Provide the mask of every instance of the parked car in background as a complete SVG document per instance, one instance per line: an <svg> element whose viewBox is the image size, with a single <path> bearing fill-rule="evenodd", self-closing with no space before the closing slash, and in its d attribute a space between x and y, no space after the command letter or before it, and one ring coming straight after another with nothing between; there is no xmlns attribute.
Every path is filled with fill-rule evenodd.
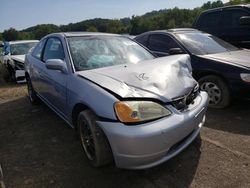
<svg viewBox="0 0 250 188"><path fill-rule="evenodd" d="M25 56L31 48L35 46L38 42L38 40L24 40L22 41L15 41L5 42L3 48L4 46L3 62L8 71L10 75L12 80L17 82L18 83L26 82L25 81L24 62Z"/></svg>
<svg viewBox="0 0 250 188"><path fill-rule="evenodd" d="M199 133L205 119L205 114L207 107L208 97L206 92L199 91L198 83L192 78L190 60L188 55L180 55L158 59L148 51L129 38L118 35L95 33L55 33L44 37L30 54L26 55L25 66L26 76L30 101L34 104L39 98L43 101L69 124L78 131L83 149L89 162L96 167L108 164L113 158L118 168L141 169L155 166L176 155L189 145Z"/></svg>
<svg viewBox="0 0 250 188"><path fill-rule="evenodd" d="M1 40L0 42L0 63L3 63L4 49L4 44Z"/></svg>
<svg viewBox="0 0 250 188"><path fill-rule="evenodd" d="M223 108L229 105L232 98L250 98L250 51L241 49L234 46L212 35L193 29L170 29L172 30L153 31L142 34L136 37L135 40L142 44L158 56L166 56L178 54L189 54L191 58L191 62L193 70L193 76L200 84L201 89L208 92L209 96L209 107Z"/></svg>
<svg viewBox="0 0 250 188"><path fill-rule="evenodd" d="M194 24L194 28L201 30L216 36L234 45L242 48L246 48L250 49L250 5L238 5L234 6L229 6L213 9L208 10L201 13Z"/></svg>

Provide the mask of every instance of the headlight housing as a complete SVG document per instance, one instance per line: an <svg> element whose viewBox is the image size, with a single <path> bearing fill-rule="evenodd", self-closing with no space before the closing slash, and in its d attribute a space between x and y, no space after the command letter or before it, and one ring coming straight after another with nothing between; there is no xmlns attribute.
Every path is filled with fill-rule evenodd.
<svg viewBox="0 0 250 188"><path fill-rule="evenodd" d="M116 102L114 106L116 114L119 120L124 123L131 123L142 122L152 120L171 115L171 113L168 109L157 103L149 101L119 101L121 102Z"/></svg>
<svg viewBox="0 0 250 188"><path fill-rule="evenodd" d="M250 74L248 73L241 73L240 76L243 81L250 83Z"/></svg>

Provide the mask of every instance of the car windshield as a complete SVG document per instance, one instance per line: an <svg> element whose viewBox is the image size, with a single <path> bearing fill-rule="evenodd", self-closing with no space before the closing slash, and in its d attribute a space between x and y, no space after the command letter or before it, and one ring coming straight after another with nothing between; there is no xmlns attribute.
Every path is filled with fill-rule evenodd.
<svg viewBox="0 0 250 188"><path fill-rule="evenodd" d="M139 45L135 42L125 37L111 36L87 36L85 37L69 37L68 39L71 55L76 71L88 70L93 69L122 64L126 64L131 63L136 64L144 60L147 60L155 58L152 54Z"/></svg>
<svg viewBox="0 0 250 188"><path fill-rule="evenodd" d="M229 51L233 51L238 50L240 49L216 37L209 34L201 33L188 33L184 34L182 33L180 34L176 34L177 37L188 50L192 53L198 55L212 54L221 53Z"/></svg>
<svg viewBox="0 0 250 188"><path fill-rule="evenodd" d="M37 42L31 42L29 43L21 43L11 44L10 47L10 51L11 55L22 55L27 54L29 50L37 44Z"/></svg>

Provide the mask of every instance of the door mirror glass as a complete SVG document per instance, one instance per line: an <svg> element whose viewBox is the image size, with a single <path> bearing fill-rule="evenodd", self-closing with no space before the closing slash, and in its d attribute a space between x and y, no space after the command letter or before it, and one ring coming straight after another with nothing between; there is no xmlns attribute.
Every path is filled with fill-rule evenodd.
<svg viewBox="0 0 250 188"><path fill-rule="evenodd" d="M183 54L184 53L181 48L171 48L169 51L169 55Z"/></svg>
<svg viewBox="0 0 250 188"><path fill-rule="evenodd" d="M240 25L250 25L250 16L244 16L240 18Z"/></svg>
<svg viewBox="0 0 250 188"><path fill-rule="evenodd" d="M60 59L49 59L47 60L46 60L45 64L47 69L53 70L57 70L63 72L63 73L67 73L67 67L65 61L64 61Z"/></svg>

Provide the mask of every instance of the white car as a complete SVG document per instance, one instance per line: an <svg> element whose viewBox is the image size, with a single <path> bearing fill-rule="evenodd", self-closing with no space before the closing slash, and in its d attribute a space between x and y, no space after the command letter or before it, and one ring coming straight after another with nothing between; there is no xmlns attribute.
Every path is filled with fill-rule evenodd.
<svg viewBox="0 0 250 188"><path fill-rule="evenodd" d="M18 83L22 83L26 81L25 77L24 66L25 55L27 54L29 50L35 46L38 42L38 40L24 40L22 41L15 41L5 42L3 47L4 49L3 63L6 67L11 76L11 79L16 81Z"/></svg>

